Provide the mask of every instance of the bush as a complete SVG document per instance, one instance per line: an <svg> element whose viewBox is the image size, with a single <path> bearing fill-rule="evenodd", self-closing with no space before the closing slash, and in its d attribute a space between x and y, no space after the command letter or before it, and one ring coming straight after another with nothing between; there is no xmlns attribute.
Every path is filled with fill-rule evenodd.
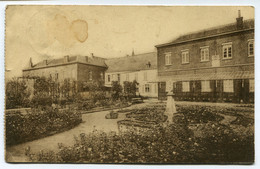
<svg viewBox="0 0 260 169"><path fill-rule="evenodd" d="M75 111L69 110L58 111L57 109L47 108L44 112L37 109L30 113L24 115L20 113L16 113L11 115L6 116L6 145L12 145L40 138L68 129L72 128L80 123L81 123L82 119L81 114Z"/></svg>
<svg viewBox="0 0 260 169"><path fill-rule="evenodd" d="M117 119L118 117L118 113L113 111L110 111L109 114L108 114L104 117L107 119Z"/></svg>
<svg viewBox="0 0 260 169"><path fill-rule="evenodd" d="M254 160L254 132L249 131L244 134L246 130L238 131L234 130L232 125L224 125L220 123L221 118L215 113L218 111L222 113L228 111L225 109L214 109L210 107L203 108L202 106L178 106L176 111L180 110L174 117L174 123L165 127L159 123L153 130L149 130L139 133L134 130L130 130L118 134L114 132L106 133L94 130L91 134L83 134L75 138L75 144L71 146L59 146L59 151L54 154L50 151L44 152L40 152L35 154L29 153L28 156L33 162L73 162L96 163L204 163L237 163L241 162L252 163ZM154 107L133 110L128 116L139 120L145 124L154 120L160 122L161 113L165 110L165 106L152 106ZM197 118L196 115L201 116L201 119ZM242 126L237 126L240 130Z"/></svg>

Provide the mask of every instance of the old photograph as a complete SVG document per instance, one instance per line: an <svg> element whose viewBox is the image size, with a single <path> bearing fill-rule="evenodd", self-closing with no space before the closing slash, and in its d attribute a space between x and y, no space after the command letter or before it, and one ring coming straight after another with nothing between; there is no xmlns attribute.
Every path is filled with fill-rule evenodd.
<svg viewBox="0 0 260 169"><path fill-rule="evenodd" d="M142 6L38 5L7 5L5 14L5 162L10 163L63 163L106 164L255 164L255 117L254 113L255 101L255 51L255 9L251 6Z"/></svg>

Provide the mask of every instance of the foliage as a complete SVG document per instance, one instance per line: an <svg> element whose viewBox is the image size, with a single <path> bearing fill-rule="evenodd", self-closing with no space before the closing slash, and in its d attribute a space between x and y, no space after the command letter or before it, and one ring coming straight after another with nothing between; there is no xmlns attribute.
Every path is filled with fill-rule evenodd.
<svg viewBox="0 0 260 169"><path fill-rule="evenodd" d="M61 110L53 109L49 107L49 108L44 111L41 111L38 109L33 110L31 113L26 114L22 114L18 112L11 114L6 116L6 144L11 145L36 139L44 137L57 132L72 128L80 123L81 123L82 119L81 114L75 111L71 110Z"/></svg>
<svg viewBox="0 0 260 169"><path fill-rule="evenodd" d="M115 81L113 81L112 84L111 93L112 91L112 98L113 100L117 100L121 98L122 96L122 87L119 82Z"/></svg>
<svg viewBox="0 0 260 169"><path fill-rule="evenodd" d="M224 114L229 110L225 108L215 108L207 106L203 110L203 106L176 106L180 112L175 115L173 119L174 123L166 126L160 125L152 130L143 131L142 133L138 133L133 130L129 130L123 133L118 134L114 132L107 133L95 130L91 133L87 134L82 133L77 137L75 137L75 144L71 146L64 146L60 143L58 152L49 151L36 153L28 153L28 157L35 162L73 162L96 163L205 163L236 163L241 162L252 163L254 160L254 134L253 130L246 132L248 128L253 128L250 124L246 127L236 124L225 125L221 123L222 118L218 117L216 112ZM134 118L143 120L143 123L150 122L155 119L158 121L161 119L156 116L165 110L164 106L157 105L150 108L132 110L130 114ZM194 114L201 116L202 120L197 119ZM149 118L144 118L143 114L149 117L149 114L154 114ZM240 131L241 127L246 129ZM239 131L235 130L235 126Z"/></svg>
<svg viewBox="0 0 260 169"><path fill-rule="evenodd" d="M137 86L138 85L137 81L134 80L133 82L125 81L123 86L124 90L122 91L124 91L124 95L128 100L136 96Z"/></svg>
<svg viewBox="0 0 260 169"><path fill-rule="evenodd" d="M29 99L28 98L30 94L31 93L27 90L27 86L25 81L23 80L16 79L12 79L6 83L6 109L9 109L21 107L28 107L29 103Z"/></svg>

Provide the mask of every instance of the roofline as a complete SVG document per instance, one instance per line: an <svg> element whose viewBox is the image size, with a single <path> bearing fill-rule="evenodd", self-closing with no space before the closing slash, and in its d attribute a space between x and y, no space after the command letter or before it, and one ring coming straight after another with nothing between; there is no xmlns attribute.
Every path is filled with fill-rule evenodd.
<svg viewBox="0 0 260 169"><path fill-rule="evenodd" d="M186 40L178 42L173 42L161 44L155 46L156 48L168 46L179 44L185 43L189 42L194 41L205 39L216 37L220 36L224 36L225 35L238 33L248 31L254 30L254 28L248 28L250 29L245 29L237 31L234 31L223 33L212 35L199 38L189 39L191 40Z"/></svg>
<svg viewBox="0 0 260 169"><path fill-rule="evenodd" d="M157 66L156 68L150 69L142 69L131 71L133 70L128 71L130 70L120 71L108 71L105 73L128 73L126 72L131 73L140 71L151 70L157 70Z"/></svg>
<svg viewBox="0 0 260 169"><path fill-rule="evenodd" d="M43 69L53 67L62 66L74 64L81 64L95 66L99 67L108 68L107 66L102 66L93 64L85 63L77 61L72 62L66 63L65 63L53 65L47 66L49 65L46 66L34 68L25 69L21 70L24 72L25 71L35 70L39 69Z"/></svg>
<svg viewBox="0 0 260 169"><path fill-rule="evenodd" d="M106 62L108 60L116 59L120 59L130 57L134 57L147 54L154 54L152 53L156 54L156 51L152 52L149 52L137 54L132 56L132 55L127 56L113 57L109 58L105 58Z"/></svg>

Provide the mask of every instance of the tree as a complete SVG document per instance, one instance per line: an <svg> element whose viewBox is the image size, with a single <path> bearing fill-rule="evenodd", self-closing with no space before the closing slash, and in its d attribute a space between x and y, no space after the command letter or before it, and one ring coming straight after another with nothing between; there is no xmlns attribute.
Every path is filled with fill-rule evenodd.
<svg viewBox="0 0 260 169"><path fill-rule="evenodd" d="M120 82L114 81L112 83L112 89L111 87L112 94L112 98L113 100L117 100L120 99L121 95L122 97L122 86L118 83Z"/></svg>
<svg viewBox="0 0 260 169"><path fill-rule="evenodd" d="M8 109L20 107L27 107L29 103L29 99L30 93L27 89L27 86L25 81L24 80L20 80L17 78L13 78L13 79L7 82L6 85L6 108Z"/></svg>
<svg viewBox="0 0 260 169"><path fill-rule="evenodd" d="M124 96L128 99L130 99L136 96L137 86L138 85L137 81L133 80L135 81L131 82L125 81L124 84Z"/></svg>

